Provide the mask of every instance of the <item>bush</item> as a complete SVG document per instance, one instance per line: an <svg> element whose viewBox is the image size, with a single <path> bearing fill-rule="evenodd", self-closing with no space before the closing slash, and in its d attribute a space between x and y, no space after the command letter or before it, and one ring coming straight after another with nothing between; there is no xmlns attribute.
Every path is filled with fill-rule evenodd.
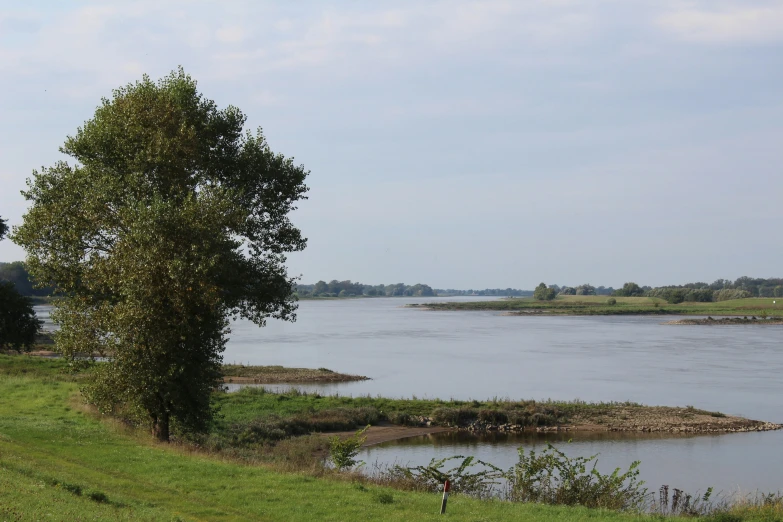
<svg viewBox="0 0 783 522"><path fill-rule="evenodd" d="M230 441L234 445L244 445L278 441L291 436L306 435L315 432L342 431L354 429L358 426L363 426L375 424L380 420L380 415L377 409L373 407L364 407L360 408L339 408L324 410L310 414L297 415L287 418L271 417L255 420L247 424L235 425L229 431L233 434Z"/></svg>
<svg viewBox="0 0 783 522"><path fill-rule="evenodd" d="M497 410L487 409L483 409L478 411L478 420L486 423L498 425L499 424L504 424L508 423L509 417L505 412Z"/></svg>
<svg viewBox="0 0 783 522"><path fill-rule="evenodd" d="M433 410L431 415L433 420L437 423L449 426L459 426L466 425L476 420L477 416L477 412L475 410L468 408L456 408L442 407Z"/></svg>
<svg viewBox="0 0 783 522"><path fill-rule="evenodd" d="M601 508L629 510L640 510L644 508L647 490L637 478L639 462L633 462L626 473L620 474L620 468L607 475L601 474L594 466L588 471L587 467L598 456L570 458L549 443L546 449L538 455L533 449L527 455L523 447L519 449L519 462L505 475L509 483L509 496L512 501L570 505L580 505L590 508Z"/></svg>
<svg viewBox="0 0 783 522"><path fill-rule="evenodd" d="M751 297L751 293L749 291L740 289L724 289L714 292L713 297L715 301L721 301L747 298Z"/></svg>
<svg viewBox="0 0 783 522"><path fill-rule="evenodd" d="M606 303L611 306L616 304L617 302L615 298L612 297L608 299Z"/></svg>
<svg viewBox="0 0 783 522"><path fill-rule="evenodd" d="M364 434L370 426L368 425L348 438L342 439L338 436L334 436L329 438L330 449L329 456L330 461L334 464L335 468L339 470L347 469L364 463L355 459L361 447L367 439Z"/></svg>

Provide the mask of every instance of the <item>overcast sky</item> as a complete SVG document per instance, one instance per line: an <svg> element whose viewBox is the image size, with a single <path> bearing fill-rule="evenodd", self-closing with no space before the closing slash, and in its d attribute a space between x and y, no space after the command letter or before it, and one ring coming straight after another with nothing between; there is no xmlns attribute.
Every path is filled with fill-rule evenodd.
<svg viewBox="0 0 783 522"><path fill-rule="evenodd" d="M33 169L62 159L57 149L114 89L146 73L157 79L180 65L198 81L202 93L222 106L233 104L247 113L249 127L262 126L272 147L309 168L310 197L292 217L310 240L307 250L289 257L290 272L308 281L351 278L365 283L422 282L439 288L534 287L538 282L618 286L629 280L653 285L742 276L783 276L783 0L681 0L380 1L282 2L238 1L0 2L0 215L18 225L27 205L19 193ZM0 261L22 260L24 252L8 240L0 242Z"/></svg>

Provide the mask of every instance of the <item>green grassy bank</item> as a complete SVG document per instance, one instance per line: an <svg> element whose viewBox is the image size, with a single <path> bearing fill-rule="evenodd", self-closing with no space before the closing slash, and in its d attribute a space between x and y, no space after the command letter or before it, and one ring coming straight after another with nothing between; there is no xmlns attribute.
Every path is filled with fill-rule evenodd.
<svg viewBox="0 0 783 522"><path fill-rule="evenodd" d="M551 301L542 301L531 298L510 298L491 301L435 302L407 306L436 310L493 311L537 315L636 315L649 314L672 315L753 316L783 317L783 298L753 298L704 303L690 302L671 304L662 299L646 297L570 296L559 296ZM609 299L615 299L615 304L608 304Z"/></svg>
<svg viewBox="0 0 783 522"><path fill-rule="evenodd" d="M0 520L419 520L438 519L439 497L434 494L405 492L368 485L360 485L328 476L317 477L307 473L283 473L264 466L243 465L217 455L204 455L185 446L153 444L143 435L108 419L100 419L81 405L76 381L53 374L57 362L19 357L1 357L0 370ZM450 500L448 518L456 520L640 520L648 518L604 511L480 501L458 496Z"/></svg>
<svg viewBox="0 0 783 522"><path fill-rule="evenodd" d="M437 494L402 491L359 482L330 471L284 472L268 465L246 465L219 453L208 453L187 444L156 444L148 436L112 419L99 416L83 405L78 390L79 378L59 373L61 362L20 356L0 356L0 520L395 520L473 520L586 521L591 520L648 521L659 517L578 508L477 500L461 496L452 496L446 517L437 516L440 500ZM254 414L242 400L222 406L227 419L252 418ZM280 413L284 407L265 404L256 409ZM715 520L744 520L747 515L720 518ZM280 401L290 408L296 401ZM771 520L768 513L757 520Z"/></svg>

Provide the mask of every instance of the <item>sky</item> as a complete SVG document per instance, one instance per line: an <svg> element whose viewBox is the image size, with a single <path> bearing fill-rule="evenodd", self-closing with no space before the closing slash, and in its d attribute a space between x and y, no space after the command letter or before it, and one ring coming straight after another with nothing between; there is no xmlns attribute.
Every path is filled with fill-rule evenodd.
<svg viewBox="0 0 783 522"><path fill-rule="evenodd" d="M783 171L783 0L610 0L276 1L0 1L0 215L18 226L28 204L20 194L33 170L64 159L57 149L114 89L147 75L158 79L180 65L198 81L201 92L220 106L235 105L248 115L248 128L262 127L273 150L291 157L308 169L309 196L291 216L309 240L305 251L289 255L289 272L307 283L335 279L375 283L424 283L439 288L533 288L538 282L619 286L628 280L651 286L740 277L783 276ZM0 262L24 259L24 251L7 239L0 243Z"/></svg>

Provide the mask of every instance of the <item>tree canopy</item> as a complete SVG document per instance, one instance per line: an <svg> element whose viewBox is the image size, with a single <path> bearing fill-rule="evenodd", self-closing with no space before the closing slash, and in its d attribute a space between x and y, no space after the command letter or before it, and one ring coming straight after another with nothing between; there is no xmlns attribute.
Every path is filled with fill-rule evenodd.
<svg viewBox="0 0 783 522"><path fill-rule="evenodd" d="M244 132L245 116L237 107L220 108L198 92L196 82L181 69L155 83L147 77L114 91L111 99L103 99L94 116L67 139L60 151L75 159L74 166L62 161L34 173L24 194L31 205L13 239L27 250L27 268L36 280L50 281L59 296L52 318L61 326L56 336L56 348L70 358L79 353L110 354L110 363L98 365L84 394L103 411L114 411L148 424L159 439L168 440L171 427L186 432L205 430L211 419L209 396L218 381L230 316L242 316L263 327L267 317L295 321L294 279L287 276L285 253L304 249L306 241L288 217L298 200L305 199L307 171L291 159L272 152L259 128L256 133Z"/></svg>
<svg viewBox="0 0 783 522"><path fill-rule="evenodd" d="M534 299L539 300L552 300L556 298L557 292L554 288L548 287L545 283L541 282L536 288L533 295Z"/></svg>

